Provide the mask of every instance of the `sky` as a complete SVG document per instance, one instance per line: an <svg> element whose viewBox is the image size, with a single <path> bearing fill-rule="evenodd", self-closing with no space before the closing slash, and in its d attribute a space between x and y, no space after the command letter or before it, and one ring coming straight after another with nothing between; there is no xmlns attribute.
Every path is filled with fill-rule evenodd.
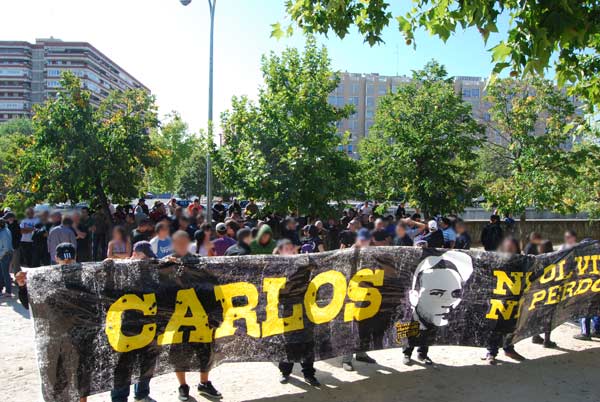
<svg viewBox="0 0 600 402"><path fill-rule="evenodd" d="M147 86L156 97L162 115L178 111L193 131L206 128L208 100L209 9L206 0L194 0L186 8L176 0L0 0L0 40L23 40L32 42L37 38L53 37L68 41L84 41L90 43ZM302 47L304 41L298 30L294 36L278 40L270 37L272 23L285 22L284 0L217 0L215 19L214 84L214 114L216 118L229 107L232 95L247 95L254 99L262 82L260 70L260 57L272 51L279 52L289 46ZM417 49L407 45L393 21L391 26L384 32L385 44L372 47L364 43L360 35L353 33L340 40L331 33L328 38L319 36L319 42L327 47L334 70L361 73L378 73L383 75L408 74L434 58L445 65L450 75L489 76L492 67L490 54L487 50L500 40L499 35L492 35L486 46L476 29L458 32L445 43L423 32L416 36ZM500 30L508 23L502 20Z"/></svg>

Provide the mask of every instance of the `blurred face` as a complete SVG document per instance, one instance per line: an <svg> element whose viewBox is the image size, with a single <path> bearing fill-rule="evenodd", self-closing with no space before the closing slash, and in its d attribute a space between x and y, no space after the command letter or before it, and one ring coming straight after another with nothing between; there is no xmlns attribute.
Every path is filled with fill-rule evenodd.
<svg viewBox="0 0 600 402"><path fill-rule="evenodd" d="M320 221L318 221L315 226L318 228L316 229L322 230L323 228L323 223Z"/></svg>
<svg viewBox="0 0 600 402"><path fill-rule="evenodd" d="M112 238L116 240L123 240L120 232L115 227L112 232Z"/></svg>
<svg viewBox="0 0 600 402"><path fill-rule="evenodd" d="M465 232L465 228L464 224L460 223L459 222L456 226L456 232L459 234L461 234Z"/></svg>
<svg viewBox="0 0 600 402"><path fill-rule="evenodd" d="M190 240L184 236L178 236L173 239L173 249L176 255L183 256L188 253L189 246L190 244Z"/></svg>
<svg viewBox="0 0 600 402"><path fill-rule="evenodd" d="M80 214L78 213L73 213L71 217L74 225L75 225L79 224L80 220Z"/></svg>
<svg viewBox="0 0 600 402"><path fill-rule="evenodd" d="M28 208L26 211L26 217L30 219L34 217L34 212L33 208Z"/></svg>
<svg viewBox="0 0 600 402"><path fill-rule="evenodd" d="M402 225L397 225L396 228L396 235L401 238L405 236L406 234L406 230L404 226Z"/></svg>
<svg viewBox="0 0 600 402"><path fill-rule="evenodd" d="M161 228L158 233L159 238L164 239L168 237L169 235L169 229L167 228Z"/></svg>
<svg viewBox="0 0 600 402"><path fill-rule="evenodd" d="M438 269L429 269L422 272L419 280L420 284L420 288L411 290L409 295L411 304L414 308L420 320L425 323L436 326L444 326L448 324L448 316L452 309L456 308L461 301L462 293L462 286L460 277L457 272L452 269L442 268Z"/></svg>
<svg viewBox="0 0 600 402"><path fill-rule="evenodd" d="M564 241L566 245L571 246L575 244L576 244L577 240L576 237L571 234L567 232L564 236Z"/></svg>
<svg viewBox="0 0 600 402"><path fill-rule="evenodd" d="M61 218L62 218L60 214L52 214L51 219L52 223L57 224L61 222Z"/></svg>
<svg viewBox="0 0 600 402"><path fill-rule="evenodd" d="M511 254L518 254L519 250L517 248L516 244L508 239L504 241L503 241L500 248L500 251L503 252Z"/></svg>
<svg viewBox="0 0 600 402"><path fill-rule="evenodd" d="M271 234L270 233L266 233L262 235L260 239L260 243L264 245L268 243L269 242L271 238Z"/></svg>
<svg viewBox="0 0 600 402"><path fill-rule="evenodd" d="M280 248L279 253L281 255L295 255L296 253L296 249L293 244L285 244L284 246Z"/></svg>
<svg viewBox="0 0 600 402"><path fill-rule="evenodd" d="M380 230L384 228L384 224L383 220L379 219L377 219L375 223L375 229Z"/></svg>

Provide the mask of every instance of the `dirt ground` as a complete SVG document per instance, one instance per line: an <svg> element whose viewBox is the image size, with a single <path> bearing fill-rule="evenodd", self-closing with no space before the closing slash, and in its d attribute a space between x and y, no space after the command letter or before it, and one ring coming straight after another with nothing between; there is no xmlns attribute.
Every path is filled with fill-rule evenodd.
<svg viewBox="0 0 600 402"><path fill-rule="evenodd" d="M489 366L479 359L485 354L483 349L464 347L433 347L429 354L437 365L426 368L418 364L408 367L402 365L400 349L380 351L369 353L378 361L378 365L355 364L356 371L350 373L341 370L339 358L316 363L317 376L323 385L317 390L303 383L299 368L295 368L293 381L286 385L279 384L277 367L270 363L237 363L218 366L210 375L214 385L223 393L225 401L331 402L374 401L515 402L546 402L550 401L571 402L600 401L600 339L590 342L576 341L571 336L579 331L575 325L566 324L553 331L553 337L560 349L549 350L525 340L516 345L517 350L530 360L519 364L499 354L499 366ZM15 300L0 299L0 344L3 348L0 363L0 402L41 402L32 326L28 312ZM177 402L177 384L174 374L154 378L151 383L151 396L159 402ZM110 396L106 393L88 398L89 402L110 402ZM189 374L188 384L197 384L198 376ZM205 400L193 390L191 402Z"/></svg>

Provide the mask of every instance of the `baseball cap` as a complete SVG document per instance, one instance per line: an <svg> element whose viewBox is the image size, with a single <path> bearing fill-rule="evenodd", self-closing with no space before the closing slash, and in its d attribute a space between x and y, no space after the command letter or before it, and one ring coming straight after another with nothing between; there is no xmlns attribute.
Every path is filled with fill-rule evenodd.
<svg viewBox="0 0 600 402"><path fill-rule="evenodd" d="M4 213L6 214L2 217L6 220L13 218L13 219L17 217L16 216L13 212L9 211L10 212Z"/></svg>
<svg viewBox="0 0 600 402"><path fill-rule="evenodd" d="M362 228L358 231L357 235L357 239L363 241L371 240L371 236L372 238L370 231L366 228Z"/></svg>
<svg viewBox="0 0 600 402"><path fill-rule="evenodd" d="M146 241L139 241L134 244L133 249L134 252L142 253L146 255L147 257L152 258L157 258L155 254L152 249L150 242Z"/></svg>
<svg viewBox="0 0 600 402"><path fill-rule="evenodd" d="M76 257L76 251L74 246L70 243L64 242L66 243L61 243L57 246L55 250L56 252L56 258L62 260L68 260L75 259Z"/></svg>
<svg viewBox="0 0 600 402"><path fill-rule="evenodd" d="M216 225L216 230L217 232L222 234L227 232L227 226L223 223L221 222Z"/></svg>
<svg viewBox="0 0 600 402"><path fill-rule="evenodd" d="M434 231L438 229L438 226L436 221L435 220L431 220L428 222L428 226L429 230L434 230Z"/></svg>

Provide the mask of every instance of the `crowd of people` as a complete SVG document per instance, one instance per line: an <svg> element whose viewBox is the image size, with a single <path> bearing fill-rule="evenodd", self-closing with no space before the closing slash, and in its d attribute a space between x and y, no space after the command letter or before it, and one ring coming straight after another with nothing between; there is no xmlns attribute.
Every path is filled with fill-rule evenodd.
<svg viewBox="0 0 600 402"><path fill-rule="evenodd" d="M382 246L424 247L469 250L473 242L465 223L458 216L440 216L425 220L418 212L407 214L404 204L400 204L393 214L377 214L378 209L369 202L344 210L341 217L324 219L261 213L259 206L252 200L243 208L236 199L227 207L220 199L214 204L210 221L206 220L206 212L197 198L186 207L179 206L175 199L165 203L158 201L150 208L142 197L135 206L117 206L110 216L101 210L92 213L86 208L65 212L58 211L37 213L30 207L20 222L12 211L6 209L0 221L0 290L4 291L1 297L13 297L11 272L18 286L18 296L24 306L28 307L26 276L19 268L54 264L58 265L108 259L171 259L175 261L207 256L234 256L268 254L289 255L320 252L337 249ZM521 255L520 242L505 229L511 224L494 213L480 235L480 241L485 250ZM495 364L499 348L503 347L506 356L519 361L526 359L517 352L509 340L499 337L490 340L485 358L490 364ZM539 254L554 251L553 244L537 233L532 233L522 253ZM210 360L200 373L199 393L208 397L221 398L220 394L209 380ZM582 320L582 333L576 337L586 341L600 334L600 318L587 317ZM404 364L411 364L412 347L417 346L417 359L428 365L433 363L428 354L428 344L406 346ZM300 363L307 384L319 386L311 356ZM365 351L343 357L342 365L345 370L354 371L353 360L376 363ZM135 384L136 401L151 401L149 380ZM190 391L184 372L177 372L179 400L188 400ZM287 383L293 367L293 362L280 362L281 383ZM543 336L533 336L532 341L547 347L556 347L547 330ZM112 402L127 401L129 387L112 391ZM577 244L577 234L571 230L565 233L563 248Z"/></svg>

